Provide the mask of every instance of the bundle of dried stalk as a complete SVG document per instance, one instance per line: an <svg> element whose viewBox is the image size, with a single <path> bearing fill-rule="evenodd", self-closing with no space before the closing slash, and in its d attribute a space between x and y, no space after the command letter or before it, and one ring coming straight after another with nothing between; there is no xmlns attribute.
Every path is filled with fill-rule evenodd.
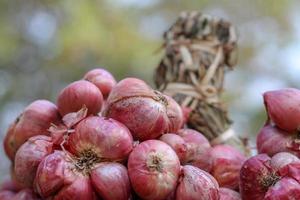
<svg viewBox="0 0 300 200"><path fill-rule="evenodd" d="M245 151L246 149L244 140L238 137L231 128L231 120L229 119L227 111L221 100L221 95L223 91L224 74L227 69L232 69L236 63L237 58L236 54L237 50L237 36L234 28L229 22L203 14L199 12L183 12L177 20L164 35L164 42L165 54L156 70L155 77L155 83L158 89L164 93L171 96L181 105L193 111L189 114L188 126L197 130L204 134L214 144L227 143L235 146Z"/></svg>

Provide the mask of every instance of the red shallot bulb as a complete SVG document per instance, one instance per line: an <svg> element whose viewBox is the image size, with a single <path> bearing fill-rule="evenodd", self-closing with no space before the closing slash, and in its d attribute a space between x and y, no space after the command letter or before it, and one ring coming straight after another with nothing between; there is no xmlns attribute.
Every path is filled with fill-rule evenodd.
<svg viewBox="0 0 300 200"><path fill-rule="evenodd" d="M256 140L257 148L259 153L265 153L271 156L275 155L276 153L283 152L289 152L294 154L300 156L300 142L298 138L297 140L298 133L296 132L293 134L288 133L270 124L265 126L260 130Z"/></svg>
<svg viewBox="0 0 300 200"><path fill-rule="evenodd" d="M138 145L134 149L130 155L128 161L128 172L132 187L135 191L142 199L149 200L163 200L167 198L176 187L180 171L180 163L178 158L176 154L172 148L165 143L158 140L148 140L143 142Z"/></svg>
<svg viewBox="0 0 300 200"><path fill-rule="evenodd" d="M241 169L240 176L240 189L241 195L243 200L262 200L260 199L269 200L278 199L283 200L300 199L300 161L293 155L289 153L279 153L271 158L265 154L260 154L252 157L247 160L243 165Z"/></svg>
<svg viewBox="0 0 300 200"><path fill-rule="evenodd" d="M159 139L164 142L168 144L168 145L172 147L172 148L176 153L179 159L181 164L185 164L184 163L186 159L187 153L187 145L183 139L183 138L176 134L168 133L167 134L163 134Z"/></svg>
<svg viewBox="0 0 300 200"><path fill-rule="evenodd" d="M278 127L288 132L298 130L300 126L300 90L292 88L288 88L284 89L266 92L263 94L265 106L269 117Z"/></svg>
<svg viewBox="0 0 300 200"><path fill-rule="evenodd" d="M219 200L219 187L217 182L211 175L204 171L196 167L189 165L187 165L182 167L182 174L179 180L179 183L176 190L176 200Z"/></svg>
<svg viewBox="0 0 300 200"><path fill-rule="evenodd" d="M220 196L220 200L242 200L240 194L237 192L233 190L226 188L220 188L219 191Z"/></svg>
<svg viewBox="0 0 300 200"><path fill-rule="evenodd" d="M113 87L116 85L116 81L114 78L111 73L106 70L101 68L99 68L91 70L84 75L84 79L96 85L103 95L104 98L106 99L108 96Z"/></svg>
<svg viewBox="0 0 300 200"><path fill-rule="evenodd" d="M38 135L49 135L48 129L52 123L56 123L60 120L60 116L58 112L57 107L52 103L46 100L36 100L26 107L22 114L21 114L9 128L5 139L4 140L4 144L5 150L10 159L13 160L16 152L21 145L28 139L33 136Z"/></svg>
<svg viewBox="0 0 300 200"><path fill-rule="evenodd" d="M51 141L51 138L47 136L39 135L40 136L35 136L31 138L22 145L18 150L15 157L14 170L16 180L21 186L30 188L31 187L32 187L35 176L36 171L38 166L42 159L52 152L52 147L53 145Z"/></svg>
<svg viewBox="0 0 300 200"><path fill-rule="evenodd" d="M182 129L177 132L177 133L180 137L181 136L186 143L187 147L187 154L183 163L186 164L192 165L197 167L208 172L211 170L212 164L211 166L211 161L208 157L211 149L211 146L209 142L206 137L199 132L195 130L191 129Z"/></svg>
<svg viewBox="0 0 300 200"><path fill-rule="evenodd" d="M182 165L186 165L187 164L192 165L209 172L211 168L211 166L210 159L208 159L208 155L211 148L209 141L202 134L195 130L191 129L180 129L177 134L170 134L172 133L161 135L160 140L165 142L172 147L178 156Z"/></svg>
<svg viewBox="0 0 300 200"><path fill-rule="evenodd" d="M123 124L112 119L94 116L90 116L77 123L74 132L70 133L66 140L63 151L57 151L45 157L39 165L36 174L34 185L39 194L44 198L53 197L54 200L61 199L68 200L73 199L75 195L78 199L96 199L96 197L106 200L114 199L129 200L131 189L126 167L116 162L121 161L126 161L133 148L133 139L128 129Z"/></svg>
<svg viewBox="0 0 300 200"><path fill-rule="evenodd" d="M96 199L93 190L91 182L89 179L89 176L77 172L76 169L66 153L61 151L57 151L47 156L39 165L36 173L35 184L35 189L41 197L45 199L54 195L55 199L63 199L70 200L75 197L78 199Z"/></svg>
<svg viewBox="0 0 300 200"><path fill-rule="evenodd" d="M85 106L88 110L88 114L94 114L94 115L100 112L103 102L103 97L101 91L93 84L88 81L83 80L79 80L72 83L63 89L60 93L58 97L57 102L58 109L61 115L63 116L67 114L72 112L76 112L83 108Z"/></svg>
<svg viewBox="0 0 300 200"><path fill-rule="evenodd" d="M177 103L159 92L152 89L143 81L135 78L126 78L119 82L112 90L107 100L103 115L119 121L128 127L135 139L142 141L150 139L154 139L171 130L175 133L182 125L183 121L182 112Z"/></svg>
<svg viewBox="0 0 300 200"><path fill-rule="evenodd" d="M270 164L272 168L276 171L280 170L281 169L287 165L291 163L300 161L296 156L290 153L285 152L281 152L276 154L272 157L271 162Z"/></svg>
<svg viewBox="0 0 300 200"><path fill-rule="evenodd" d="M100 163L92 170L91 175L91 179L94 187L103 199L107 200L114 199L122 199L127 200L130 196L131 189L128 174L126 167L121 164L117 163L112 163L106 162L108 163L102 162L104 163Z"/></svg>
<svg viewBox="0 0 300 200"><path fill-rule="evenodd" d="M92 152L96 153L100 160L118 161L127 159L128 155L132 151L133 147L133 140L129 130L122 124L117 121L113 119L105 118L101 117L91 116L81 121L76 127L74 133L70 135L68 142L68 146L71 153L78 156L85 153Z"/></svg>
<svg viewBox="0 0 300 200"><path fill-rule="evenodd" d="M211 159L212 168L210 172L210 173L218 182L220 186L220 187L224 187L232 189L238 189L239 183L240 170L244 161L246 160L246 157L239 151L233 147L226 145L217 145L212 148L209 154L209 159Z"/></svg>
<svg viewBox="0 0 300 200"><path fill-rule="evenodd" d="M182 129L183 123L183 112L181 108L175 100L170 97L166 95L163 96L167 99L167 115L169 119L169 125L168 132L177 132L181 127Z"/></svg>

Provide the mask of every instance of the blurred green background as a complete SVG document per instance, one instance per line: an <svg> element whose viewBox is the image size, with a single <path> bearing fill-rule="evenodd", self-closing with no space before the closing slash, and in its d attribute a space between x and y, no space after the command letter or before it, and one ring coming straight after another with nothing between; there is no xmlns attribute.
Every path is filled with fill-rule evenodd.
<svg viewBox="0 0 300 200"><path fill-rule="evenodd" d="M297 87L300 81L300 1L277 0L228 1L194 0L187 1L173 0L111 0L75 1L67 0L63 1L37 0L0 0L0 135L2 140L8 126L23 109L27 105L32 101L38 99L48 99L55 102L57 94L64 86L72 81L80 79L86 71L92 68L101 66L111 71L118 80L127 76L133 76L141 78L152 84L153 72L164 52L155 53L162 43L162 34L175 20L182 10L199 10L205 13L225 18L233 23L237 28L239 36L239 60L238 65L234 71L229 72L226 78L226 88L225 100L230 110L230 116L235 122L234 127L237 133L253 138L264 122L265 118L261 94L267 90L285 87ZM9 164L1 147L0 154L0 181L8 175Z"/></svg>

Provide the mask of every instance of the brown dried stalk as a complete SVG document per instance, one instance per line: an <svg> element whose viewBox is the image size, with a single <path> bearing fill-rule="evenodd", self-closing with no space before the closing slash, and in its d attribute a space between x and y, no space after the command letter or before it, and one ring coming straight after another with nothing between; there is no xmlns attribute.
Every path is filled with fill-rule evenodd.
<svg viewBox="0 0 300 200"><path fill-rule="evenodd" d="M227 69L232 69L236 63L237 59L236 53L237 51L237 36L234 28L229 22L196 12L183 12L177 20L164 35L164 41L165 54L156 70L155 77L155 83L158 89L166 94L171 96L184 107L192 109L188 122L188 126L197 130L204 134L213 144L223 143L227 143L238 147L245 150L245 144L240 138L233 134L231 127L231 121L228 116L227 111L220 98L223 91L224 74Z"/></svg>

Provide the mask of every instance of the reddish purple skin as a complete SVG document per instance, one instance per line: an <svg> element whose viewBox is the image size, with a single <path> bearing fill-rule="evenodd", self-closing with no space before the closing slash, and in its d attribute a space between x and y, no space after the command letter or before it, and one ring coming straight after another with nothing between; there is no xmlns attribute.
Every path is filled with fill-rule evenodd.
<svg viewBox="0 0 300 200"><path fill-rule="evenodd" d="M42 160L43 159L52 152L52 148L53 144L51 141L51 138L47 136L39 135L40 136L35 136L31 138L20 147L17 152L15 157L14 170L16 180L22 187L26 187L30 188L33 186L33 182L35 177L36 171L39 164Z"/></svg>
<svg viewBox="0 0 300 200"><path fill-rule="evenodd" d="M9 158L13 160L16 152L21 145L28 139L33 136L40 135L49 135L48 128L50 127L51 123L55 123L59 122L61 118L58 112L56 105L46 100L36 100L26 107L23 112L10 127L8 130L4 143L5 150Z"/></svg>
<svg viewBox="0 0 300 200"><path fill-rule="evenodd" d="M220 199L218 200L242 200L240 194L237 192L233 190L226 188L220 188L219 191Z"/></svg>
<svg viewBox="0 0 300 200"><path fill-rule="evenodd" d="M101 163L95 167L92 171L91 173L91 177L92 183L95 189L102 198L102 199L107 200L115 199L122 200L127 200L129 199L131 194L131 190L130 183L126 167L121 164L117 163Z"/></svg>
<svg viewBox="0 0 300 200"><path fill-rule="evenodd" d="M168 145L172 147L172 148L176 153L179 159L181 164L183 164L185 162L187 153L187 146L183 138L176 134L168 133L167 134L163 134L159 139L164 142L168 144Z"/></svg>
<svg viewBox="0 0 300 200"><path fill-rule="evenodd" d="M180 162L175 152L170 146L165 143L158 140L148 140L141 143L136 147L134 149L130 155L128 161L128 172L131 183L134 190L142 199L147 200L162 200L166 199L171 192L175 190L179 176L180 170ZM159 164L153 166L160 166L159 169L151 167L153 163L151 162L155 158L159 159Z"/></svg>
<svg viewBox="0 0 300 200"><path fill-rule="evenodd" d="M131 135L129 130L122 124L115 120L101 117L91 116L81 121L76 127L74 133L70 135L68 142L69 150L75 155L79 155L82 151L87 149L91 149L98 154L99 158L112 161L126 160L133 147L133 139Z"/></svg>
<svg viewBox="0 0 300 200"><path fill-rule="evenodd" d="M103 95L103 96L105 100L108 96L113 87L116 85L116 81L112 74L106 70L105 69L97 68L98 69L94 69L88 72L84 75L84 79L96 85Z"/></svg>
<svg viewBox="0 0 300 200"><path fill-rule="evenodd" d="M259 153L265 153L271 156L275 155L276 153L283 152L289 152L294 154L300 156L300 148L294 148L293 144L296 147L297 143L300 147L300 143L296 140L297 133L292 134L282 130L274 126L270 125L265 125L260 131L258 135L256 140L257 148Z"/></svg>
<svg viewBox="0 0 300 200"><path fill-rule="evenodd" d="M183 120L182 112L177 103L160 93L150 88L144 81L133 78L126 78L119 82L112 90L107 100L103 115L117 120L127 126L130 130L134 138L141 141L157 138L163 134L171 131L175 132L182 126Z"/></svg>
<svg viewBox="0 0 300 200"><path fill-rule="evenodd" d="M70 153L70 157L65 153L61 151L55 151L51 154L46 156L39 165L36 174L34 185L37 192L44 198L53 198L53 200L84 199L96 199L97 195L103 199L120 199L128 200L130 193L130 186L126 168L120 164L111 162L103 162L106 161L121 161L126 160L133 147L133 139L128 129L122 124L115 120L101 117L91 116L84 119L77 124L74 132L69 135L68 142L66 146ZM77 168L74 163L75 156L80 157L83 150L92 150L99 158L90 169L89 173L85 173Z"/></svg>
<svg viewBox="0 0 300 200"><path fill-rule="evenodd" d="M103 96L101 92L95 85L88 81L83 80L79 80L74 82L70 84L61 91L58 97L57 102L58 109L61 115L63 116L67 114L72 112L76 112L83 108L85 106L87 107L88 111L88 115L92 114L95 115L100 112L102 107L103 101Z"/></svg>
<svg viewBox="0 0 300 200"><path fill-rule="evenodd" d="M273 171L270 164L271 158L265 154L259 154L247 160L243 165L241 169L240 176L240 192L243 200L260 200L264 199L265 194L266 190L265 188L261 186L260 182L262 178L270 175Z"/></svg>
<svg viewBox="0 0 300 200"><path fill-rule="evenodd" d="M168 120L165 114L166 110L162 104L157 101L150 98L138 97L132 97L115 103L110 107L110 112L106 116L114 119L121 122L125 125L131 130L133 137L137 140L142 141L156 138L163 134L168 128Z"/></svg>
<svg viewBox="0 0 300 200"><path fill-rule="evenodd" d="M181 129L176 133L185 141L187 148L187 153L185 159L182 164L184 165L187 164L195 166L199 168L208 172L211 170L212 164L210 159L208 159L209 154L211 149L211 146L209 142L206 137L199 132L195 130L191 129Z"/></svg>
<svg viewBox="0 0 300 200"><path fill-rule="evenodd" d="M211 160L212 167L210 172L213 176L218 182L220 186L220 187L224 187L228 188L233 189L233 190L238 189L239 183L240 170L246 158L242 153L233 147L226 145L217 145L212 148L209 154L209 157Z"/></svg>
<svg viewBox="0 0 300 200"><path fill-rule="evenodd" d="M300 164L299 160L295 161L293 154L283 153L279 153L279 155L277 154L271 158L265 154L260 154L252 157L245 162L241 170L240 183L240 189L241 195L243 200L259 200L263 199L270 200L276 199L285 200L292 200L300 198ZM272 174L276 174L278 179L268 186L262 184L262 181L271 176ZM283 158L279 158L280 155Z"/></svg>
<svg viewBox="0 0 300 200"><path fill-rule="evenodd" d="M219 187L217 182L211 175L204 171L196 167L189 165L183 166L182 173L182 174L180 178L179 183L176 190L176 200L208 200L206 199L213 200L219 200Z"/></svg>
<svg viewBox="0 0 300 200"><path fill-rule="evenodd" d="M295 131L299 128L300 124L300 90L292 88L288 88L284 89L266 92L263 94L265 106L269 117L278 127L288 132Z"/></svg>
<svg viewBox="0 0 300 200"><path fill-rule="evenodd" d="M300 186L299 182L292 178L284 177L279 181L272 187L269 189L265 196L264 200L272 200L276 199L281 200L295 200L300 199Z"/></svg>
<svg viewBox="0 0 300 200"><path fill-rule="evenodd" d="M181 108L175 100L170 97L166 95L163 96L168 100L167 109L167 115L169 119L169 125L168 132L177 132L183 126L184 122L183 120L184 120L183 112Z"/></svg>
<svg viewBox="0 0 300 200"><path fill-rule="evenodd" d="M271 162L270 164L272 168L276 171L280 170L281 169L287 165L291 163L300 161L299 158L292 154L287 152L281 152L276 154L272 157Z"/></svg>
<svg viewBox="0 0 300 200"><path fill-rule="evenodd" d="M44 199L52 196L54 200L69 200L74 199L78 200L85 199L95 199L95 195L92 186L89 176L85 176L80 173L74 171L74 166L62 151L56 151L48 156L39 164L35 180L35 189Z"/></svg>

